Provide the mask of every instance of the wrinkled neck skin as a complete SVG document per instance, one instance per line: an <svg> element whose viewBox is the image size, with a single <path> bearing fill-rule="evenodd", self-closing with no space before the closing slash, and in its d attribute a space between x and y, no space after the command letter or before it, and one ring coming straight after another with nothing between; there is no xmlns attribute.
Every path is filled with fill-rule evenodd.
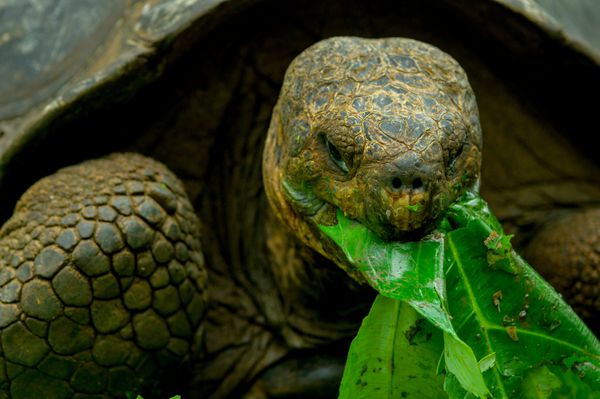
<svg viewBox="0 0 600 399"><path fill-rule="evenodd" d="M272 210L279 221L290 229L299 240L304 244L341 267L355 280L361 283L367 282L359 272L355 271L338 246L321 232L318 226L322 224L330 225L335 223L335 208L317 197L309 189L293 192L286 188L287 183L282 165L282 159L281 143L276 134L269 134L265 144L263 163L263 176L265 191ZM281 128L276 119L278 113L274 112L270 130Z"/></svg>
<svg viewBox="0 0 600 399"><path fill-rule="evenodd" d="M346 216L363 224L384 240L418 240L432 231L450 204L468 190L477 191L481 158L481 131L474 97L463 70L450 56L431 46L408 39L383 39L333 38L318 43L297 57L288 68L279 100L274 109L263 158L264 183L268 199L276 215L302 242L337 264L356 280L364 282L335 244L320 231L319 226L337 224L336 212L339 208Z"/></svg>

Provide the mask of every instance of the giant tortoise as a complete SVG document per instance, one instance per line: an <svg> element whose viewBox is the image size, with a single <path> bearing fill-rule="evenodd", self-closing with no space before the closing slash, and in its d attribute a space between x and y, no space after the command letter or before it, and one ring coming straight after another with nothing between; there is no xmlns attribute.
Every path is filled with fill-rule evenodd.
<svg viewBox="0 0 600 399"><path fill-rule="evenodd" d="M302 50L329 36L409 37L433 44L456 58L465 69L478 101L483 137L481 191L508 230L515 233L514 243L570 298L584 317L598 314L597 236L600 177L592 143L594 105L582 93L599 91L598 56L590 42L530 1L325 2L319 6L302 1L179 1L101 2L67 0L51 2L11 2L0 4L0 94L0 184L2 208L0 291L1 397L117 397L142 390L148 397L179 393L187 397L246 398L335 397L348 345L371 302L373 291L361 285L344 259L315 232L313 220L330 221L333 204L386 238L404 239L422 236L457 193L455 181L476 185L481 150L477 112L463 72L453 60L435 48L406 39L371 42L349 39L330 40L326 51L319 44L294 63L271 121L286 67ZM354 81L371 78L377 69L401 71L395 76L384 73L364 87L341 84L340 74L354 74ZM400 202L429 204L417 216L389 204ZM368 143L350 140L335 129L354 127ZM372 60L373 47L390 57L387 65ZM397 144L400 130L424 139ZM263 187L262 152L270 125ZM322 105L350 110L342 119ZM363 162L353 156L359 147L370 151ZM356 122L361 107L371 113L367 121ZM430 117L438 111L447 116L432 126ZM361 184L344 184L359 171ZM431 86L442 87L444 96L433 96ZM406 113L391 121L389 109ZM279 143L277 133L295 133ZM567 251L557 250L567 236ZM360 194L369 199L356 207ZM402 159L403 148L413 155ZM384 76L399 84L386 84Z"/></svg>

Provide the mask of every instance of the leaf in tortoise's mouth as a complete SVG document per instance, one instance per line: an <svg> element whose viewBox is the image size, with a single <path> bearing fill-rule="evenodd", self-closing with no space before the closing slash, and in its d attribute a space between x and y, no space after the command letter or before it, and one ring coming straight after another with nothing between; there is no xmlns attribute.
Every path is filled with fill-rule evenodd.
<svg viewBox="0 0 600 399"><path fill-rule="evenodd" d="M600 343L552 288L511 249L509 239L485 203L477 194L468 193L452 205L434 233L416 242L385 242L364 226L337 212L338 225L320 227L342 250L348 259L366 278L370 285L385 297L407 303L443 336L443 367L447 372L442 388L450 398L462 398L467 392L477 397L509 398L516 394L524 397L549 398L552 393L600 392ZM353 354L354 348L378 346L378 338L398 329L399 323L378 324L375 330L371 328L378 319L395 320L384 314L391 312L402 313L385 301L376 301L369 315L352 345L340 393L340 398L379 397L365 385L357 388L354 381L348 381L359 361L374 361L368 353ZM433 363L429 371L432 382L438 369ZM394 385L393 366L388 384ZM404 351L415 351L409 344ZM398 351L387 351L389 357ZM399 384L411 384L410 379Z"/></svg>
<svg viewBox="0 0 600 399"><path fill-rule="evenodd" d="M384 296L409 303L416 311L444 333L445 351L445 359L448 371L454 374L464 388L482 398L488 394L488 390L484 382L476 359L471 348L460 339L452 326L451 317L445 307L445 291L443 265L443 240L433 238L414 242L385 242L361 224L345 217L342 212L337 211L338 224L330 227L324 226L320 227L344 252L348 260L364 275L371 286Z"/></svg>

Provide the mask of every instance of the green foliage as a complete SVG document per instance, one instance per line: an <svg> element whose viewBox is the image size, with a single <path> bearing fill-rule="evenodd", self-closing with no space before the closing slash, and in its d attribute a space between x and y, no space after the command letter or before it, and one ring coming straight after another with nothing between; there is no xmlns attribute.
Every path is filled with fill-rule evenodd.
<svg viewBox="0 0 600 399"><path fill-rule="evenodd" d="M485 397L504 398L600 398L600 343L552 288L511 249L510 236L506 236L483 200L474 194L469 193L452 206L434 234L420 242L383 242L365 227L338 214L338 225L322 228L341 248L351 262L383 297L378 297L351 347L340 391L340 398L396 398L398 392L414 393L410 397L439 397L442 390L451 398ZM429 331L430 339L406 344L407 326L415 325L419 319L422 330ZM414 378L401 370L414 369L424 378ZM403 301L417 312L411 315ZM414 392L437 392L419 396ZM435 377L441 371L445 378Z"/></svg>
<svg viewBox="0 0 600 399"><path fill-rule="evenodd" d="M365 275L372 286L381 294L390 298L407 302L419 313L444 333L444 350L446 366L467 389L480 397L485 397L487 390L476 359L471 348L460 339L454 330L449 314L445 307L445 292L443 263L444 240L425 240L417 242L396 242L388 243L383 241L363 226L346 218L338 211L339 223L333 227L321 227L324 231L332 237L344 251L349 260Z"/></svg>
<svg viewBox="0 0 600 399"><path fill-rule="evenodd" d="M357 336L349 351L347 364L353 367L345 367L343 379L346 383L342 385L339 398L365 399L384 398L447 398L443 390L443 378L430 366L438 363L443 347L443 341L440 333L432 324L427 322L409 305L405 302L395 300L379 295L376 299L369 315L365 318ZM411 384L405 384L409 379Z"/></svg>

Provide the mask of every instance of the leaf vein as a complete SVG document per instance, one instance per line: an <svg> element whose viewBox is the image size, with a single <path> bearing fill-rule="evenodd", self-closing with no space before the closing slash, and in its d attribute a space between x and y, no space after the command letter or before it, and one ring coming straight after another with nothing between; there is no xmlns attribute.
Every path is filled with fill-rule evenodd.
<svg viewBox="0 0 600 399"><path fill-rule="evenodd" d="M456 246L449 234L448 237L448 242L454 258L456 267L464 282L466 291L474 312L481 327L488 351L488 354L494 352L491 343L490 338L488 334L488 330L491 324L484 316L476 301L474 293L466 274ZM498 367L492 368L499 389L504 398L509 398L504 388Z"/></svg>
<svg viewBox="0 0 600 399"><path fill-rule="evenodd" d="M529 335L534 337L552 342L558 345L561 345L572 349L586 355L600 360L600 357L597 355L589 352L582 348L572 344L572 343L534 331L523 329L517 329L519 335ZM487 330L496 331L501 331L506 332L506 328L502 326L495 324L491 324L486 327Z"/></svg>

